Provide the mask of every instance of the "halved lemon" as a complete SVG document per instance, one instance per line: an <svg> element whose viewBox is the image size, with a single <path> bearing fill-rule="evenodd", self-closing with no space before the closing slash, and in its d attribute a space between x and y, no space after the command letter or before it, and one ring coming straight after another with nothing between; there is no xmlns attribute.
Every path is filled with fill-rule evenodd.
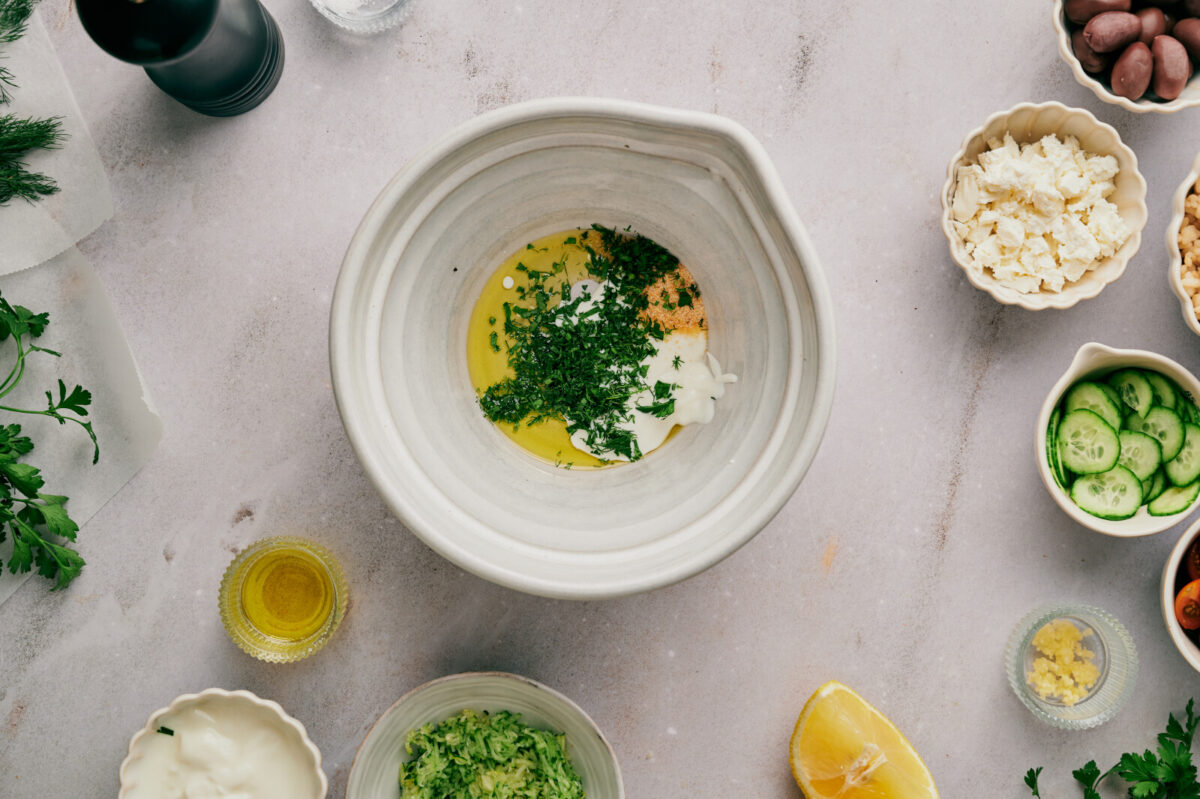
<svg viewBox="0 0 1200 799"><path fill-rule="evenodd" d="M797 721L790 743L789 760L794 777L807 799L937 799L938 792L931 774L913 747L886 717L850 688L836 681L830 681L821 686L806 703Z"/></svg>

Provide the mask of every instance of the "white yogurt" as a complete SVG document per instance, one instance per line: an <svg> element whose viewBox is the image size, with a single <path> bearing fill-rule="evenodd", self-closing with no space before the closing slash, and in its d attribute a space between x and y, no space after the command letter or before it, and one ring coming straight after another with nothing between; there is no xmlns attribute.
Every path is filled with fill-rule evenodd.
<svg viewBox="0 0 1200 799"><path fill-rule="evenodd" d="M726 384L736 382L737 376L723 373L715 357L707 351L707 334L703 331L671 332L661 341L654 341L656 351L641 363L649 368L645 378L649 389L631 397L626 406L630 419L617 425L632 432L644 456L661 445L676 425L711 422L715 413L716 400L724 394ZM674 399L673 411L664 417L638 410L638 406L647 407L656 403L652 388L660 381L672 385L670 397ZM577 431L570 437L575 448L606 460L629 460L610 451L600 452L589 449L586 443L586 431Z"/></svg>
<svg viewBox="0 0 1200 799"><path fill-rule="evenodd" d="M130 762L125 779L128 799L316 799L322 795L309 750L305 747L296 732L269 709L222 696L208 696L191 705L159 718L156 723L174 732L173 736L160 732L143 738L137 747L140 756Z"/></svg>

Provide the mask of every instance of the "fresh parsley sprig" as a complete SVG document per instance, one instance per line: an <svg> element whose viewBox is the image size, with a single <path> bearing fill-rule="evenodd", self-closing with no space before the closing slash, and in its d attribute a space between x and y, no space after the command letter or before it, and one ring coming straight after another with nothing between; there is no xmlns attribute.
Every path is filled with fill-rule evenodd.
<svg viewBox="0 0 1200 799"><path fill-rule="evenodd" d="M69 497L42 492L45 483L39 469L21 460L35 448L32 439L22 435L20 424L0 425L0 543L12 537L13 549L7 565L11 573L27 572L36 566L38 573L55 581L55 590L65 587L79 574L86 561L65 542L75 542L78 527L64 507ZM36 352L59 358L60 353L33 343L45 330L50 321L47 313L35 313L20 305L12 305L0 295L0 343L12 339L16 351L12 367L0 383L0 400L9 395L23 380L28 358ZM0 404L0 410L20 414L49 416L64 425L70 422L82 428L93 443L93 464L99 460L99 446L91 421L87 419L92 396L79 384L69 391L62 380L57 380L57 396L53 390L45 392L48 408L39 410Z"/></svg>
<svg viewBox="0 0 1200 799"><path fill-rule="evenodd" d="M1158 747L1156 753L1148 749L1141 753L1125 753L1111 769L1102 773L1094 760L1072 772L1074 778L1082 786L1084 799L1100 799L1099 784L1113 774L1128 783L1128 795L1134 799L1200 799L1200 784L1197 780L1197 770L1192 760L1191 746L1200 720L1194 713L1194 700L1190 700L1185 708L1186 718L1182 724L1173 714L1169 714L1166 730L1157 736ZM1027 771L1024 779L1033 796L1040 798L1038 782L1042 767Z"/></svg>

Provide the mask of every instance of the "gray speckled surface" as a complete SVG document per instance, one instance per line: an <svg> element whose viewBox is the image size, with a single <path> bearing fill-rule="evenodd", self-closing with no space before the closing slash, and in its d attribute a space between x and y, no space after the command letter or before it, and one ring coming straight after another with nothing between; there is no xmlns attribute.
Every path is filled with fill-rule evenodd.
<svg viewBox="0 0 1200 799"><path fill-rule="evenodd" d="M1069 769L1143 746L1200 686L1165 634L1156 597L1160 567L1181 528L1144 540L1106 540L1068 521L1042 488L1031 456L1034 418L1045 393L1085 340L1153 349L1200 370L1200 354L1166 282L1163 237L1170 198L1200 146L1200 111L1139 118L1097 101L1059 61L1046 3L694 3L416 0L403 27L368 40L341 34L302 0L267 0L287 39L287 66L277 91L261 108L231 121L200 118L160 94L138 69L107 57L85 37L66 0L44 0L42 12L111 178L117 215L80 245L107 285L166 426L154 459L81 533L88 568L67 593L50 594L35 580L0 608L0 797L114 796L127 738L174 695L211 686L246 688L279 701L308 726L339 799L354 750L376 716L407 689L437 676L477 667L521 672L565 692L591 713L619 753L629 796L799 796L787 769L786 741L803 700L825 679L841 678L877 704L905 731L932 768L944 796L1023 796L1023 770L1045 763L1047 792L1071 796ZM778 517L746 547L708 572L674 587L618 601L574 604L523 596L464 574L431 552L390 516L357 465L335 412L327 364L327 312L340 258L358 220L386 180L429 141L478 112L523 99L560 94L606 95L718 112L741 122L766 145L823 259L836 307L839 339L838 392L823 447L804 483ZM969 285L950 260L937 223L946 162L968 130L1015 102L1047 99L1085 107L1116 127L1136 151L1149 184L1150 219L1140 253L1120 281L1074 310L1036 314L999 306ZM1044 728L1010 694L1001 665L1008 631L1033 605L1070 598L1105 606L1132 629L1143 663L1133 700L1115 722L1090 733ZM314 537L341 556L354 603L340 632L319 656L285 668L253 662L228 642L217 619L215 589L232 553L258 537L282 533Z"/></svg>

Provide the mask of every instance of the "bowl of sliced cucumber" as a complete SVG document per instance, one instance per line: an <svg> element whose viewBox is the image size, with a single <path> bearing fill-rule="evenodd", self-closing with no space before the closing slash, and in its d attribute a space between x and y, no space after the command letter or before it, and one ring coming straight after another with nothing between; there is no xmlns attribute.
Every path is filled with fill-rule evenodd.
<svg viewBox="0 0 1200 799"><path fill-rule="evenodd" d="M1042 480L1058 505L1077 522L1098 532L1119 537L1136 537L1161 532L1184 520L1200 502L1200 380L1175 361L1145 350L1116 350L1094 342L1081 346L1070 367L1050 391L1037 421L1036 455Z"/></svg>

